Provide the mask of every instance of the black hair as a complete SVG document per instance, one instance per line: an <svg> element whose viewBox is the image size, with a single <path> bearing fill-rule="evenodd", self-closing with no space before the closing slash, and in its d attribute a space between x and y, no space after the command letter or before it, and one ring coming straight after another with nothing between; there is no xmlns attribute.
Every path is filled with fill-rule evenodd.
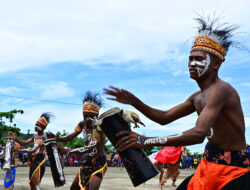
<svg viewBox="0 0 250 190"><path fill-rule="evenodd" d="M83 105L85 102L91 102L95 104L100 108L104 105L104 102L99 93L88 91L87 91L82 101L83 101Z"/></svg>
<svg viewBox="0 0 250 190"><path fill-rule="evenodd" d="M239 26L233 25L228 25L227 23L221 24L219 22L219 18L204 17L200 15L198 16L200 17L193 19L200 25L197 27L199 35L200 34L204 34L212 38L218 42L220 43L220 44L224 49L227 52L230 46L232 45L236 47L237 47L241 44L237 41L236 42L235 35L238 28L239 30Z"/></svg>
<svg viewBox="0 0 250 190"><path fill-rule="evenodd" d="M42 114L40 117L44 117L46 119L47 123L50 123L51 119L52 118L56 117L50 112L45 112L43 113Z"/></svg>

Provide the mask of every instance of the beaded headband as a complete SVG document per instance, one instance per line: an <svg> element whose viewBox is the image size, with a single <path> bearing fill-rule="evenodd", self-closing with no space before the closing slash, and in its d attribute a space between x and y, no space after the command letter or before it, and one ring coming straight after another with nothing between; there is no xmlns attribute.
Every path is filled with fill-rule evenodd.
<svg viewBox="0 0 250 190"><path fill-rule="evenodd" d="M47 120L43 117L41 117L36 121L40 123L46 128L48 124Z"/></svg>
<svg viewBox="0 0 250 190"><path fill-rule="evenodd" d="M99 114L99 107L96 105L90 102L85 102L83 108L83 112L89 112Z"/></svg>
<svg viewBox="0 0 250 190"><path fill-rule="evenodd" d="M198 36L195 40L195 41L192 47L190 52L197 50L200 50L208 52L218 57L223 61L225 60L226 52L224 49L218 42L207 36Z"/></svg>

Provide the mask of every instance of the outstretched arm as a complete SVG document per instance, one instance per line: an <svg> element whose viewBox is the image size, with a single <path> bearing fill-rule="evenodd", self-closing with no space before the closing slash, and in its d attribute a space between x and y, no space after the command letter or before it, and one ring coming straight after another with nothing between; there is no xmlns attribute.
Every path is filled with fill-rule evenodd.
<svg viewBox="0 0 250 190"><path fill-rule="evenodd" d="M56 140L60 142L69 142L70 141L78 135L81 133L77 131L75 131L70 134L66 136L60 137L56 137Z"/></svg>
<svg viewBox="0 0 250 190"><path fill-rule="evenodd" d="M45 146L43 145L37 145L39 146L35 146L31 149L21 149L17 150L17 152L28 153L33 153L37 151L41 146Z"/></svg>
<svg viewBox="0 0 250 190"><path fill-rule="evenodd" d="M180 146L197 144L203 142L205 138L209 133L212 126L214 122L217 118L220 113L223 106L224 105L228 95L225 90L223 91L222 89L218 90L214 89L207 97L206 105L200 114L197 120L195 127L191 129L177 135L170 136L164 137L150 138L139 135L133 132L124 131L117 134L118 136L125 135L129 135L119 140L116 146L119 151L123 151L129 148L142 148L156 146Z"/></svg>
<svg viewBox="0 0 250 190"><path fill-rule="evenodd" d="M60 137L56 136L56 140L60 142L68 142L70 141L81 133L84 123L83 121L79 123L76 127L74 131L75 132L73 132L70 134L66 136L62 137Z"/></svg>
<svg viewBox="0 0 250 190"><path fill-rule="evenodd" d="M81 153L82 154L89 153L97 147L97 142L99 141L95 140L91 140L89 144L89 145L79 148L74 149L69 152L71 154Z"/></svg>
<svg viewBox="0 0 250 190"><path fill-rule="evenodd" d="M25 141L22 140L17 138L16 134L14 132L10 131L8 133L9 137L10 136L18 143L22 146L24 146L31 143L33 141L33 137Z"/></svg>
<svg viewBox="0 0 250 190"><path fill-rule="evenodd" d="M112 86L108 87L110 88L104 88L104 93L108 95L111 95L113 97L108 97L108 99L117 101L124 104L129 104L133 106L147 117L152 120L162 125L164 125L172 122L180 118L190 114L194 112L195 110L194 106L193 105L193 97L197 94L194 94L190 97L183 103L176 106L166 111L159 110L151 107L142 102L142 101L133 94L130 92L126 90L117 88Z"/></svg>

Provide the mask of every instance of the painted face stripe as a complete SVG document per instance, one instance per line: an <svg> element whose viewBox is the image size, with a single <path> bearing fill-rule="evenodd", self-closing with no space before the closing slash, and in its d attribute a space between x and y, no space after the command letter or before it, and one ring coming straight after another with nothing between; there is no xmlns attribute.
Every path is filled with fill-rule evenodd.
<svg viewBox="0 0 250 190"><path fill-rule="evenodd" d="M194 65L205 67L203 68L198 68L200 67L194 68L197 70L198 76L199 77L200 77L207 71L211 61L210 62L210 58L209 54L206 54L206 59L202 61L193 61L189 64L192 66L196 66Z"/></svg>
<svg viewBox="0 0 250 190"><path fill-rule="evenodd" d="M205 67L206 65L203 63L198 61L192 61L191 64L191 66L196 66L194 65L203 66Z"/></svg>

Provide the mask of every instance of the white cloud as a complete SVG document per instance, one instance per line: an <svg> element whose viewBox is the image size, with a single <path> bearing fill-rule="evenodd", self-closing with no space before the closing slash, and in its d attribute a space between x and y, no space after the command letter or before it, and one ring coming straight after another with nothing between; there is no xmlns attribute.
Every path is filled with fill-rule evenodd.
<svg viewBox="0 0 250 190"><path fill-rule="evenodd" d="M34 127L35 123L40 116L43 112L51 112L53 113L55 117L48 126L47 129L48 130L55 132L65 130L69 132L73 131L78 122L82 120L82 115L80 105L79 108L73 108L69 106L68 109L64 107L63 109L59 106L48 105L44 104L44 105L35 106L23 107L22 109L24 110L24 114L21 115L17 115L15 120L18 126L24 133L29 129L34 132Z"/></svg>
<svg viewBox="0 0 250 190"><path fill-rule="evenodd" d="M20 91L20 89L16 87L0 87L0 93L7 94L9 94L10 96L11 93Z"/></svg>
<svg viewBox="0 0 250 190"><path fill-rule="evenodd" d="M198 0L179 2L181 1L171 2L160 0L154 1L150 0L132 1L134 0L120 1L113 0L89 1L60 1L60 5L55 1L48 1L36 2L28 0L24 1L6 1L1 3L0 23L1 27L0 36L0 41L1 45L0 50L1 62L0 73L21 69L28 67L49 64L56 62L71 60L72 61L82 61L86 64L99 64L98 59L111 62L123 63L132 60L142 60L141 65L142 63L151 64L166 59L169 51L174 47L178 50L183 44L188 39L194 34L194 21L191 19L196 16L195 11L201 12L215 12L214 4L216 4L216 8L219 13L226 10L227 21L246 24L250 15L248 8L249 3L247 0L233 1L212 1L200 3ZM179 55L176 59L183 59ZM245 28L249 30L248 24Z"/></svg>
<svg viewBox="0 0 250 190"><path fill-rule="evenodd" d="M61 81L53 84L49 84L44 87L43 86L44 90L42 93L42 98L47 99L55 99L65 97L72 97L74 94L75 93L74 90L69 87L68 87L67 83Z"/></svg>
<svg viewBox="0 0 250 190"><path fill-rule="evenodd" d="M0 54L1 58L0 67L0 73L9 72L36 66L42 69L45 65L57 62L75 61L96 67L103 63L120 64L127 64L132 60L134 62L127 69L132 71L140 69L150 71L152 68L171 72L174 76L189 75L187 69L187 57L189 52L185 50L190 45L192 40L185 42L194 35L195 27L193 19L196 15L195 11L201 13L223 12L225 16L225 22L243 25L244 32L250 32L249 18L250 14L249 9L250 1L246 0L232 1L217 1L213 0L200 3L200 0L170 2L165 0L130 0L122 1L112 0L84 1L80 0L70 1L66 0L56 1L38 1L25 0L21 1L7 1L1 2L0 21ZM43 111L52 111L57 117L49 126L53 131L62 130L71 131L77 122L82 118L80 108L49 105L35 106L37 102L28 102L17 104L20 99L6 99L0 102L3 109L21 106L25 110L25 114L17 118L24 128L33 130L34 123ZM115 85L128 87L133 89L145 100L153 106L164 110L173 106L160 104L166 100L174 105L177 100L183 101L190 93L180 89L180 93L171 94L172 90L167 81L161 80L157 82L161 85L161 90L141 89L139 84L154 84L154 78L137 76L138 78L114 81ZM55 75L56 79L48 77L49 83L45 85L29 79L40 74L43 78L46 73L24 72L23 77L18 80L25 85L31 94L26 93L27 97L37 97L35 93L38 89L43 99L53 99L67 97L72 97L77 93L64 80L68 82L67 79L57 79L61 76ZM147 127L137 130L148 135L152 133L157 136L175 134L194 126L196 115L184 118L166 126L160 126L140 114ZM246 63L249 57L242 54L234 54L235 61L233 64ZM107 101L107 109L116 106L131 110L131 106ZM10 86L8 88L0 89L0 93L9 93L18 90ZM75 76L79 79L84 79L90 74L83 70L81 74ZM250 126L248 117L246 117L246 126ZM195 83L190 78L187 83ZM158 100L152 103L152 97ZM247 82L243 86L250 87ZM52 84L51 80L58 80ZM232 80L228 77L227 82ZM163 84L166 91L162 89ZM223 67L232 66L231 64Z"/></svg>

